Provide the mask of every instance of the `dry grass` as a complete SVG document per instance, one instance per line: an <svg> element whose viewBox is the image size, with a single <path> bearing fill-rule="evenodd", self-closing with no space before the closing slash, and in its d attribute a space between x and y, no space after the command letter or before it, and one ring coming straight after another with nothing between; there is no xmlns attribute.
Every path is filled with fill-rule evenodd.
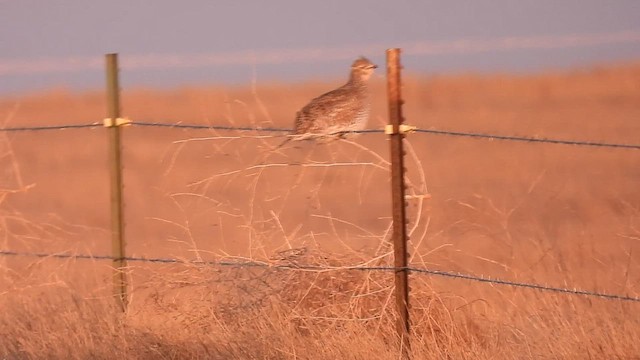
<svg viewBox="0 0 640 360"><path fill-rule="evenodd" d="M250 259L271 264L312 264L338 267L329 271L286 270L275 268L223 268L178 264L129 263L132 291L129 313L118 315L110 297L110 263L105 261L0 258L0 355L9 358L208 358L397 359L391 274L382 272L348 271L342 267L356 264L389 265L389 213L387 145L382 136L373 135L319 145L304 143L269 152L281 139L244 134L127 127L125 141L128 252L135 256L216 259ZM640 238L640 156L637 151L482 141L413 134L409 139L408 165L413 199L409 205L412 265L639 296L640 271L638 242ZM636 304L483 284L414 274L411 281L414 358L455 359L537 358L639 358L640 320ZM504 75L408 78L404 89L408 122L420 127L636 143L640 136L640 66L632 65L523 77ZM2 247L13 250L109 254L105 133L100 129L7 135L2 141L0 211ZM242 89L202 88L170 91L134 90L123 95L125 114L134 119L244 125L287 126L297 107L332 84L285 85L275 84ZM104 109L102 95L58 92L0 100L0 118L10 125L98 122ZM382 126L385 116L383 82L376 83L372 127Z"/></svg>
<svg viewBox="0 0 640 360"><path fill-rule="evenodd" d="M133 302L128 314L120 316L105 290L70 288L68 284L79 281L76 264L69 264L63 269L43 263L21 271L21 275L32 272L64 274L64 279L13 278L11 294L3 293L0 351L10 358L289 358L351 359L397 358L397 343L394 333L390 280L388 274L345 271L318 272L286 271L271 269L220 269L208 267L175 265L135 267ZM635 304L621 304L599 300L498 289L499 297L472 285L466 298L443 291L433 291L434 284L423 278L412 278L413 352L416 358L460 358L479 359L502 358L632 358L639 351L636 339L640 335L637 317L633 318ZM98 279L82 279L88 284L103 283ZM319 259L301 259L306 263Z"/></svg>

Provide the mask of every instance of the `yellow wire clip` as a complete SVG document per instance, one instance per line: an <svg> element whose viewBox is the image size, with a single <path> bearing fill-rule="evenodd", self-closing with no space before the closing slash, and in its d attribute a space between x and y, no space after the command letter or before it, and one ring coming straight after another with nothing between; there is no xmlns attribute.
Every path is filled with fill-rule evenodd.
<svg viewBox="0 0 640 360"><path fill-rule="evenodd" d="M126 118L118 118L114 119L110 118L105 118L103 121L104 127L109 127L126 126L131 124L131 120L130 120Z"/></svg>
<svg viewBox="0 0 640 360"><path fill-rule="evenodd" d="M399 127L399 133L401 134L405 134L413 132L418 129L416 128L418 127L411 125L401 124ZM393 127L394 126L389 124L385 126L384 130L386 135L394 134Z"/></svg>
<svg viewBox="0 0 640 360"><path fill-rule="evenodd" d="M405 200L410 200L417 199L421 200L422 199L431 199L432 197L432 195L427 193L427 194L406 195L405 196Z"/></svg>

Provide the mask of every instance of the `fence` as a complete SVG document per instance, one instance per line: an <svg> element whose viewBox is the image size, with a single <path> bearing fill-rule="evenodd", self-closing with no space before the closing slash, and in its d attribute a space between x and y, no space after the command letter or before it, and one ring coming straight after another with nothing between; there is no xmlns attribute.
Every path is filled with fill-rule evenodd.
<svg viewBox="0 0 640 360"><path fill-rule="evenodd" d="M354 132L366 134L386 133L390 140L391 193L393 222L394 266L346 266L338 269L357 271L381 271L394 273L396 302L398 313L397 328L405 354L409 346L409 309L410 292L408 282L409 273L512 287L636 303L640 303L640 297L541 284L521 282L442 270L409 266L407 259L407 236L405 208L405 192L403 139L408 132L436 136L462 137L566 146L612 148L620 151L640 149L640 144L629 144L518 136L414 128L403 124L399 49L389 49L387 53L387 77L390 125L383 130L373 129ZM0 132L51 131L66 129L82 129L104 127L109 134L111 187L112 255L85 255L81 254L22 252L5 249L0 250L0 256L15 256L60 259L88 259L112 261L114 266L114 295L121 309L125 312L127 304L127 281L124 270L129 262L166 263L184 263L223 267L275 267L288 270L325 271L339 268L309 264L285 265L275 265L263 262L251 261L192 261L168 258L127 257L125 249L121 154L121 133L123 126L152 127L230 131L245 131L286 135L291 129L187 124L174 124L125 120L120 116L117 55L111 53L107 58L108 115L104 123L91 123L76 125L65 125L1 128Z"/></svg>

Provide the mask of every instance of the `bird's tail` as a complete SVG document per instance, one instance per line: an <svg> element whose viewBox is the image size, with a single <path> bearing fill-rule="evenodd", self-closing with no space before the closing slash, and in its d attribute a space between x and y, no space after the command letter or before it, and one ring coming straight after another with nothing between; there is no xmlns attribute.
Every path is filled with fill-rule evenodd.
<svg viewBox="0 0 640 360"><path fill-rule="evenodd" d="M293 137L289 136L291 137L288 137L281 143L269 151L274 151L279 149L293 139Z"/></svg>
<svg viewBox="0 0 640 360"><path fill-rule="evenodd" d="M274 151L279 149L288 143L293 140L298 141L302 140L313 139L315 136L312 134L300 134L294 131L295 132L290 133L284 141L269 151Z"/></svg>

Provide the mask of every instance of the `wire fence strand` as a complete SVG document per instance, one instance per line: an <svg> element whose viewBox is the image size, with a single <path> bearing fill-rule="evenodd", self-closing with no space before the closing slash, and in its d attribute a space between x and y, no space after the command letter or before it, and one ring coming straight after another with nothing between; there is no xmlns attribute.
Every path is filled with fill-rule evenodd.
<svg viewBox="0 0 640 360"><path fill-rule="evenodd" d="M627 149L631 149L640 150L640 144L619 143L562 139L531 137L459 131L442 130L432 129L415 129L414 132L418 133L457 137L465 137L481 139L522 142L539 143L593 147ZM286 136L292 132L290 128L244 126L216 125L177 123L150 122L142 121L132 121L129 125L141 127L152 127L182 129L200 130L233 131L279 134ZM0 128L0 132L13 132L36 131L93 128L102 127L103 123L95 123L58 125L23 127L10 127ZM350 131L346 133L367 134L384 134L384 129L366 129L362 130Z"/></svg>
<svg viewBox="0 0 640 360"><path fill-rule="evenodd" d="M548 143L552 144L575 145L581 146L600 147L619 148L640 149L640 144L628 144L612 143L588 141L569 140L545 138L514 136L477 133L428 129L417 129L416 132L421 133L462 137L481 138L492 140L517 141L520 142Z"/></svg>
<svg viewBox="0 0 640 360"><path fill-rule="evenodd" d="M467 280L486 283L568 294L581 295L614 300L640 302L640 298L623 295L602 293L584 290L555 287L540 284L519 282L447 271L413 267L407 267L412 273ZM215 266L248 267L262 267L318 271L341 270L378 271L397 271L405 269L384 266L372 267L355 266L351 267L330 267L315 265L291 265L273 264L250 261L199 261L164 258L125 257L125 260L133 262L197 264ZM414 129L417 133L496 140L541 143L596 147L640 149L640 145L587 141L540 138L442 130L428 129ZM243 131L287 134L291 133L291 129L270 127L263 127L195 124L135 121L130 123L132 126L204 130L231 131ZM5 250L0 252L0 256L22 256L46 258L73 259L116 260L114 256L54 253L28 253ZM103 123L94 123L39 126L26 127L10 127L0 128L0 132L45 131L55 130L93 128L102 127ZM384 133L383 129L365 129L367 130L351 131L351 133L369 134Z"/></svg>
<svg viewBox="0 0 640 360"><path fill-rule="evenodd" d="M264 262L252 261L192 260L187 260L172 258L125 257L121 259L131 262L176 264L184 264L240 268L255 267L290 270L323 271L336 271L340 270L355 271L382 271L391 272L400 271L406 269L387 266L331 266L296 264L276 264ZM410 266L406 270L416 274L423 274L441 277L467 280L476 282L542 291L601 298L611 300L640 303L640 297L616 294L612 294L593 291L549 286L540 284L514 281L449 271L428 269ZM1 250L0 256L32 257L41 258L68 259L103 260L122 260L108 255L99 255L55 253L22 252L7 250Z"/></svg>
<svg viewBox="0 0 640 360"><path fill-rule="evenodd" d="M265 127L248 127L220 125L206 125L194 124L172 123L147 122L141 121L135 121L131 123L133 126L150 127L161 127L168 128L189 129L208 130L231 131L250 131L254 132L281 133L289 133L293 129Z"/></svg>
<svg viewBox="0 0 640 360"><path fill-rule="evenodd" d="M96 128L104 126L102 123L89 123L85 124L70 124L56 125L34 126L10 127L0 128L0 132L15 132L38 131L58 130L73 129Z"/></svg>

